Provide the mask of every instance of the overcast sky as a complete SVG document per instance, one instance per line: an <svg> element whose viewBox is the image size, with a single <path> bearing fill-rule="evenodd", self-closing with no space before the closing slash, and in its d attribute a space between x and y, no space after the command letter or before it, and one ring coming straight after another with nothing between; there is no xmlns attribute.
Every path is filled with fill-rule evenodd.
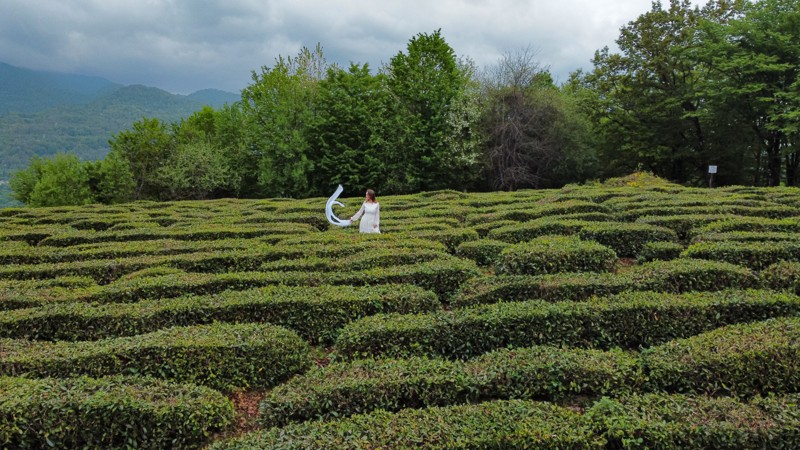
<svg viewBox="0 0 800 450"><path fill-rule="evenodd" d="M589 69L594 51L607 45L613 48L621 26L650 9L651 0L403 0L0 0L0 61L21 67L100 76L122 84L142 84L184 94L208 87L237 92L249 84L251 71L273 64L277 55L294 55L303 45L312 48L320 42L328 61L346 65L351 62L369 63L375 69L405 48L409 39L418 33L439 30L458 55L470 57L481 67L494 64L503 53L529 47L537 50L539 63L550 67L555 79L562 83L575 68Z"/></svg>

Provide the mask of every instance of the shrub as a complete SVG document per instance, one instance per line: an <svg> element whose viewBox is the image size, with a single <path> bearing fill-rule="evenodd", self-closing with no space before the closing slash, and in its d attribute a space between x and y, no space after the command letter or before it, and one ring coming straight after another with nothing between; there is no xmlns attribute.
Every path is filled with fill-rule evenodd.
<svg viewBox="0 0 800 450"><path fill-rule="evenodd" d="M577 413L549 403L524 401L497 401L464 406L434 407L420 410L408 409L393 413L382 411L326 422L310 422L256 432L234 439L217 443L209 448L215 450L279 448L284 449L324 448L329 449L397 448L443 449L449 448L525 448L548 449L578 448L583 449L604 449L605 441L591 434L589 424Z"/></svg>
<svg viewBox="0 0 800 450"><path fill-rule="evenodd" d="M678 235L670 229L641 223L596 222L584 226L579 233L581 239L595 241L612 249L621 257L636 257L646 243L658 241L678 241Z"/></svg>
<svg viewBox="0 0 800 450"><path fill-rule="evenodd" d="M769 267L762 272L761 276L764 281L765 285L771 288L781 290L788 290L800 294L800 263L796 262L780 262Z"/></svg>
<svg viewBox="0 0 800 450"><path fill-rule="evenodd" d="M497 260L496 267L497 274L524 274L533 275L562 272L606 272L612 270L617 260L616 255L613 250L594 242L585 242L576 237L560 236L544 236L528 242L513 245L503 249Z"/></svg>
<svg viewBox="0 0 800 450"><path fill-rule="evenodd" d="M4 377L0 380L0 441L5 448L177 448L196 448L205 442L210 434L224 429L233 422L234 411L231 403L226 397L211 389L190 385L183 385L152 379L114 376L98 379L85 377L61 379L31 379Z"/></svg>
<svg viewBox="0 0 800 450"><path fill-rule="evenodd" d="M744 403L732 398L695 397L683 395L648 394L612 399L603 399L589 409L586 418L593 423L597 433L603 435L608 442L608 448L621 449L724 449L797 448L800 443L800 437L796 431L800 425L797 396L777 397Z"/></svg>
<svg viewBox="0 0 800 450"><path fill-rule="evenodd" d="M350 287L330 286L306 287L272 286L242 291L227 291L214 296L193 296L109 305L88 305L84 303L67 303L53 304L38 308L10 311L0 317L0 337L51 340L94 340L103 338L141 334L173 326L207 324L215 321L232 323L267 322L292 329L313 343L332 344L340 328L348 322L371 314L392 312L411 313L436 310L441 306L434 293L409 285L380 285L364 287Z"/></svg>
<svg viewBox="0 0 800 450"><path fill-rule="evenodd" d="M361 319L344 327L337 338L336 351L345 357L403 357L419 355L431 355L452 358L468 358L507 346L522 347L541 345L605 348L633 348L646 347L674 339L691 336L729 324L797 314L800 309L800 297L768 291L731 291L719 293L698 293L679 295L668 295L656 293L632 293L580 303L570 302L550 303L539 301L502 303L424 314L381 314Z"/></svg>
<svg viewBox="0 0 800 450"><path fill-rule="evenodd" d="M702 214L660 215L637 217L636 222L668 228L673 230L680 239L684 240L689 237L693 229L717 221L735 218L735 216L727 214L718 215L705 213Z"/></svg>
<svg viewBox="0 0 800 450"><path fill-rule="evenodd" d="M508 301L520 301L536 299L551 301L582 300L595 295L607 295L619 293L626 290L641 291L649 290L663 292L713 291L731 288L744 288L757 287L761 281L748 269L724 262L685 259L678 259L671 261L655 261L632 267L629 271L620 274L602 273L564 273L534 276L506 276L482 277L469 280L452 299L452 304L458 306L493 303L503 300Z"/></svg>
<svg viewBox="0 0 800 450"><path fill-rule="evenodd" d="M516 243L528 241L535 238L547 235L574 235L580 232L589 222L581 220L566 220L559 218L548 217L527 222L517 223L496 228L491 230L488 235L489 238L511 243Z"/></svg>
<svg viewBox="0 0 800 450"><path fill-rule="evenodd" d="M777 318L757 323L731 325L689 338L672 341L644 351L641 356L649 375L651 389L679 392L694 392L718 395L731 395L748 396L756 394L797 392L800 387L800 371L797 366L800 359L800 318Z"/></svg>
<svg viewBox="0 0 800 450"><path fill-rule="evenodd" d="M667 261L675 259L681 256L681 252L685 249L682 245L674 242L662 242L658 241L645 243L642 249L637 256L638 261L641 263L659 260Z"/></svg>
<svg viewBox="0 0 800 450"><path fill-rule="evenodd" d="M4 339L0 340L0 373L5 375L33 377L63 377L77 375L100 376L116 374L130 374L151 376L183 382L194 383L225 391L241 388L257 388L270 387L307 368L309 361L309 350L307 344L293 332L277 326L254 324L215 324L189 327L176 327L138 336L108 339L94 342L38 342Z"/></svg>
<svg viewBox="0 0 800 450"><path fill-rule="evenodd" d="M708 242L700 242L691 245L682 253L682 257L731 262L756 270L760 270L780 261L791 261L800 262L800 241L766 242L737 242L712 241Z"/></svg>
<svg viewBox="0 0 800 450"><path fill-rule="evenodd" d="M479 265L484 266L488 266L493 264L503 250L511 244L490 239L480 239L480 240L464 242L457 247L456 252L457 256L473 260Z"/></svg>
<svg viewBox="0 0 800 450"><path fill-rule="evenodd" d="M369 359L335 363L323 368L316 368L270 391L261 404L261 419L264 426L280 426L290 422L314 419L329 419L382 409L393 411L405 408L416 408L473 402L479 399L562 399L570 395L595 395L607 393L629 392L642 386L644 379L636 357L621 351L603 352L595 350L563 349L552 347L535 347L516 349L503 349L466 362L421 358L375 360Z"/></svg>

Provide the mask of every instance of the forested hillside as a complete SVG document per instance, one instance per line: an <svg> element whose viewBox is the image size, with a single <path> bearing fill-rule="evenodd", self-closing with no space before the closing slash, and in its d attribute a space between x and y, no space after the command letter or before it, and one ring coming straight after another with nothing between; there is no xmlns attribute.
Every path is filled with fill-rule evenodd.
<svg viewBox="0 0 800 450"><path fill-rule="evenodd" d="M51 156L59 152L73 153L83 160L102 159L109 150L108 141L114 134L129 127L131 123L143 117L155 117L165 121L177 121L206 106L219 107L238 100L240 95L212 89L201 90L187 96L172 94L157 88L136 85L124 86L102 78L29 70L0 63L0 180L7 181L13 172L27 166L33 156ZM0 207L9 204L6 200L7 186L3 183L0 187Z"/></svg>

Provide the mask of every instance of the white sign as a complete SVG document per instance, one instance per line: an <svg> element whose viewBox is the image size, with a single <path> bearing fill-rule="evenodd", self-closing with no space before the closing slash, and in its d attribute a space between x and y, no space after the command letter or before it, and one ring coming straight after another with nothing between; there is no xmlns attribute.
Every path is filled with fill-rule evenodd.
<svg viewBox="0 0 800 450"><path fill-rule="evenodd" d="M711 174L716 174L717 172L717 166L715 165L709 165L708 168L708 173Z"/></svg>

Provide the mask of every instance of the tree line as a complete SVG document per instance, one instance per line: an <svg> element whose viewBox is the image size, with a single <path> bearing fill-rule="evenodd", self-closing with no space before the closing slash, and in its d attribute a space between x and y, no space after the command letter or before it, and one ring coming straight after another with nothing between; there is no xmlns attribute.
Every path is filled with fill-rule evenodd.
<svg viewBox="0 0 800 450"><path fill-rule="evenodd" d="M230 197L293 197L328 196L339 183L354 191L370 187L385 195L451 188L461 190L508 190L551 187L643 170L689 185L705 185L708 165L718 165L718 184L798 185L800 154L796 146L800 122L800 9L797 0L713 1L696 8L687 0L672 0L666 5L654 1L650 10L621 28L616 53L606 48L596 51L591 72L576 71L559 87L530 48L505 53L495 65L479 71L468 57L458 56L439 31L418 34L386 64L374 72L367 64L351 63L347 68L327 63L320 45L256 70L237 103L216 109L208 107L172 124L145 117L110 139L110 153L101 161L83 162L67 154L32 161L28 168L16 173L10 182L16 198L30 205L109 203L143 199L164 200Z"/></svg>

